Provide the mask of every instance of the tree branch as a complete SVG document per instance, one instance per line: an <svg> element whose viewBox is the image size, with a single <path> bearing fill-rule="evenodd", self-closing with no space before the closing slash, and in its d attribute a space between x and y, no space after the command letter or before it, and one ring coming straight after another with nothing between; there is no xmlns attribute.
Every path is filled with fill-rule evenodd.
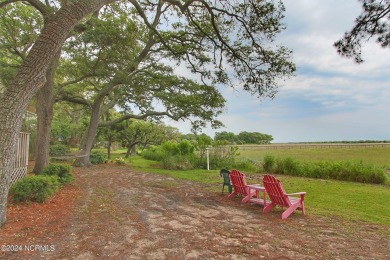
<svg viewBox="0 0 390 260"><path fill-rule="evenodd" d="M29 3L34 7L41 13L44 18L45 20L46 18L50 13L48 10L49 7L44 4L38 0L25 0Z"/></svg>
<svg viewBox="0 0 390 260"><path fill-rule="evenodd" d="M75 79L61 84L58 84L61 88L66 87L66 86L80 82L87 78L92 77L97 75L90 74L89 75L85 75L80 77L80 78Z"/></svg>
<svg viewBox="0 0 390 260"><path fill-rule="evenodd" d="M77 104L79 104L88 106L92 106L91 105L87 100L82 97L77 97L69 96L65 93L60 93L57 98L57 101L65 101Z"/></svg>
<svg viewBox="0 0 390 260"><path fill-rule="evenodd" d="M20 2L25 0L5 0L7 1L0 2L0 8L2 8L9 4L16 2Z"/></svg>
<svg viewBox="0 0 390 260"><path fill-rule="evenodd" d="M175 51L166 43L164 39L159 32L155 27L154 28L152 23L151 25L147 18L145 13L142 8L136 0L127 0L131 3L132 3L136 10L143 20L146 26L153 31L160 40L160 41L164 46L167 49L174 54L176 55L179 54Z"/></svg>
<svg viewBox="0 0 390 260"><path fill-rule="evenodd" d="M99 123L98 127L106 127L114 125L129 119L141 119L141 120L151 116L172 116L167 112L159 112L151 111L153 112L148 112L142 115L140 115L128 114L114 120L110 121L103 122Z"/></svg>

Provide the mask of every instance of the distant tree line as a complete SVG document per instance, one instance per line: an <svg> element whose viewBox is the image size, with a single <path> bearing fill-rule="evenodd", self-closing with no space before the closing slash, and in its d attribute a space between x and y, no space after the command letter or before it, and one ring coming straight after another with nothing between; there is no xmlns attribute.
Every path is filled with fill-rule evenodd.
<svg viewBox="0 0 390 260"><path fill-rule="evenodd" d="M240 144L270 144L273 139L272 135L256 132L247 132L245 131L241 132L237 135L231 132L228 132L224 131L222 132L216 132L214 137L215 141L227 141L231 143Z"/></svg>

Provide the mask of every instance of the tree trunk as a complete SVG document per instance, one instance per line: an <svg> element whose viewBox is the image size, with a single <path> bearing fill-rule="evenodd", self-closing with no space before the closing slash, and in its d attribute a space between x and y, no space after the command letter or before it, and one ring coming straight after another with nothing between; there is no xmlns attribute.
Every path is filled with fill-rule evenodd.
<svg viewBox="0 0 390 260"><path fill-rule="evenodd" d="M132 156L136 156L136 146L138 145L135 144L132 146L131 153Z"/></svg>
<svg viewBox="0 0 390 260"><path fill-rule="evenodd" d="M23 115L27 108L29 102L35 93L42 87L45 82L45 74L50 63L55 55L61 48L64 42L74 26L83 18L90 13L99 9L102 5L114 2L114 0L86 0L82 1L73 1L68 5L63 7L55 14L47 18L45 25L39 37L33 46L29 54L21 65L15 78L11 84L0 94L0 227L6 223L7 200L13 163L15 158L16 146L18 134L21 130Z"/></svg>
<svg viewBox="0 0 390 260"><path fill-rule="evenodd" d="M38 120L37 121L37 129L36 152L36 156L35 165L33 171L36 174L40 174L45 167L49 164L50 136L51 132L51 123L53 118L54 110L55 96L53 93L54 79L56 70L60 59L61 51L58 51L52 61L47 71L46 76L46 82L43 87L37 92L36 99L36 108Z"/></svg>
<svg viewBox="0 0 390 260"><path fill-rule="evenodd" d="M128 148L126 153L125 158L129 158L130 154L131 156L135 156L136 154L136 147L139 142L135 142L137 143L128 143Z"/></svg>
<svg viewBox="0 0 390 260"><path fill-rule="evenodd" d="M91 166L90 157L90 152L92 149L95 137L97 132L100 114L100 106L103 100L103 97L98 97L100 98L97 98L92 107L92 111L91 115L90 122L84 141L81 146L81 148L79 154L82 155L75 160L74 165L74 166L83 167L87 167Z"/></svg>
<svg viewBox="0 0 390 260"><path fill-rule="evenodd" d="M127 150L125 157L125 158L129 158L131 151L132 146L129 144Z"/></svg>
<svg viewBox="0 0 390 260"><path fill-rule="evenodd" d="M112 138L109 137L108 139L107 150L107 154L109 161L111 158L111 152Z"/></svg>

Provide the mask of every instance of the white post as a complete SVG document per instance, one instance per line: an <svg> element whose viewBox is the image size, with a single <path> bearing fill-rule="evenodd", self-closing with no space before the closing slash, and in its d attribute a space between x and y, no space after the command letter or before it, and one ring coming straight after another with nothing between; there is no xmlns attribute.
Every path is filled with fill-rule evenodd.
<svg viewBox="0 0 390 260"><path fill-rule="evenodd" d="M206 148L206 152L207 164L207 170L209 170L209 148Z"/></svg>

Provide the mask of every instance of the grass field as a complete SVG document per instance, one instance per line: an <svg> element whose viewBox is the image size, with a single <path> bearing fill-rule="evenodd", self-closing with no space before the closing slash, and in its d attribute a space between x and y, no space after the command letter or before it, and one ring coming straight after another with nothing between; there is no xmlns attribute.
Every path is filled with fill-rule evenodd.
<svg viewBox="0 0 390 260"><path fill-rule="evenodd" d="M319 215L336 216L354 221L361 221L390 226L390 185L377 185L356 183L340 181L315 179L286 176L277 176L283 183L287 192L292 192L307 191L306 204L308 214ZM301 160L308 161L337 160L362 161L366 163L390 167L390 149L377 147L352 147L348 148L299 148L277 149L261 149L241 150L239 158L249 158L260 162L265 155L271 155L279 157L289 156ZM177 179L183 179L203 183L214 192L220 192L222 181L218 170L213 170L209 171L200 169L184 171L180 170L169 170L161 169L157 162L146 160L138 156L132 157L128 160L129 165L136 170L166 175L170 176ZM264 173L252 173L244 172L248 175L260 180ZM121 149L114 154L114 157L121 156Z"/></svg>
<svg viewBox="0 0 390 260"><path fill-rule="evenodd" d="M390 186L363 184L348 182L314 179L285 176L278 176L283 183L287 192L307 191L306 204L308 214L320 215L335 216L355 221L361 221L390 226ZM177 170L167 170L159 168L156 162L146 160L138 156L130 158L129 164L136 170L165 175L178 179L190 180L196 182L204 183L208 187L215 192L220 192L222 181L218 170L191 170L187 171ZM257 179L261 179L262 173L245 173Z"/></svg>
<svg viewBox="0 0 390 260"><path fill-rule="evenodd" d="M293 146L284 148L272 149L272 145L267 149L262 149L254 147L250 149L239 149L240 154L238 158L246 158L261 162L265 155L272 155L276 157L292 157L306 162L327 160L334 161L361 161L364 163L372 164L385 167L390 168L390 147L362 147L358 146L328 147L320 148L315 146L311 147L295 147Z"/></svg>

